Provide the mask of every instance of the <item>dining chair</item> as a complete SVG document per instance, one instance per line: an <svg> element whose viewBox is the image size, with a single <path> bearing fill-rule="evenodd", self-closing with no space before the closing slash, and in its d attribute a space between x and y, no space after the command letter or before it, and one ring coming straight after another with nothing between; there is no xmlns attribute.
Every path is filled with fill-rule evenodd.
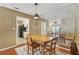
<svg viewBox="0 0 79 59"><path fill-rule="evenodd" d="M74 55L79 55L77 44L74 40L71 42L70 51L71 49L71 54Z"/></svg>
<svg viewBox="0 0 79 59"><path fill-rule="evenodd" d="M31 37L32 36L28 35L26 36L27 44L27 53L30 54L29 52L31 51L31 54L34 55L34 53L38 51L39 49L40 51L40 45L34 42Z"/></svg>
<svg viewBox="0 0 79 59"><path fill-rule="evenodd" d="M65 37L66 33L60 33L59 36L60 41L61 39L61 43L64 42L65 44Z"/></svg>
<svg viewBox="0 0 79 59"><path fill-rule="evenodd" d="M54 53L55 54L56 47L57 39L55 39L57 38L53 39L50 41L46 43L45 44L44 51L45 49L44 53L46 54L47 53L50 55Z"/></svg>

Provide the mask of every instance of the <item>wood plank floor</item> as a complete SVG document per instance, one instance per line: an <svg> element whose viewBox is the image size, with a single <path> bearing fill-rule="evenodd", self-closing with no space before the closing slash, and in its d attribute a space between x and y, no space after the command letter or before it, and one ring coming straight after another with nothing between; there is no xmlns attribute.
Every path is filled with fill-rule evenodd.
<svg viewBox="0 0 79 59"><path fill-rule="evenodd" d="M24 45L26 44L22 44L17 46L6 50L0 51L0 55L17 55L15 49L16 48Z"/></svg>
<svg viewBox="0 0 79 59"><path fill-rule="evenodd" d="M3 50L5 51L0 51L0 55L16 55L16 51L14 49L13 47L13 49Z"/></svg>

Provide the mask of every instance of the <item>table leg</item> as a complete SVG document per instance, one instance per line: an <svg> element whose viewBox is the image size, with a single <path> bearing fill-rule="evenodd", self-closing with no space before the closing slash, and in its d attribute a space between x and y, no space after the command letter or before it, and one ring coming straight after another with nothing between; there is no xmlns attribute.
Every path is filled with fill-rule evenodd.
<svg viewBox="0 0 79 59"><path fill-rule="evenodd" d="M45 53L45 45L43 43L42 48L43 48L42 51L42 55L46 54Z"/></svg>

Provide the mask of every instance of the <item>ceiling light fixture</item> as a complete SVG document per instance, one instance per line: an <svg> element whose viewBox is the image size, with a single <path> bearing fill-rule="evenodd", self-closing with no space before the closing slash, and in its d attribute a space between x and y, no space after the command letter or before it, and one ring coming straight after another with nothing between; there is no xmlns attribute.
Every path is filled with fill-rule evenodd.
<svg viewBox="0 0 79 59"><path fill-rule="evenodd" d="M34 20L35 18L36 20L39 19L39 15L37 13L38 9L37 11L38 5L38 3L35 3L36 11L34 12L36 12L34 16Z"/></svg>
<svg viewBox="0 0 79 59"><path fill-rule="evenodd" d="M18 7L14 7L14 9L20 9Z"/></svg>

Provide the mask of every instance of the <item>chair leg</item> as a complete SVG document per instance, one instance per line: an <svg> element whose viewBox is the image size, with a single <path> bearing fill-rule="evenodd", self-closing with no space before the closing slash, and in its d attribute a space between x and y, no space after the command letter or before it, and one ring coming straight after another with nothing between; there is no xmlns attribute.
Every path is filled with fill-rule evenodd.
<svg viewBox="0 0 79 59"><path fill-rule="evenodd" d="M55 46L54 49L54 55L56 51L55 52L56 48Z"/></svg>
<svg viewBox="0 0 79 59"><path fill-rule="evenodd" d="M32 55L34 55L34 49L32 47Z"/></svg>
<svg viewBox="0 0 79 59"><path fill-rule="evenodd" d="M54 52L55 54L55 49Z"/></svg>
<svg viewBox="0 0 79 59"><path fill-rule="evenodd" d="M64 39L64 43L66 43L65 38Z"/></svg>
<svg viewBox="0 0 79 59"><path fill-rule="evenodd" d="M27 53L29 54L29 46L27 49Z"/></svg>
<svg viewBox="0 0 79 59"><path fill-rule="evenodd" d="M49 51L49 55L53 54L51 52L53 51Z"/></svg>
<svg viewBox="0 0 79 59"><path fill-rule="evenodd" d="M50 56L52 53L52 47L51 45L49 52Z"/></svg>

